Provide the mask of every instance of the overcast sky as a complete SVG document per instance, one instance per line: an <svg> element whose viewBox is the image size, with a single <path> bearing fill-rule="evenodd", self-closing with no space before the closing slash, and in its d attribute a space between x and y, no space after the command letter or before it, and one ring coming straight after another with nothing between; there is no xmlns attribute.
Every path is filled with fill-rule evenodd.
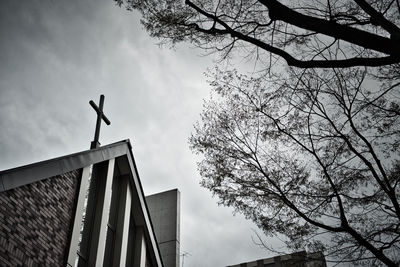
<svg viewBox="0 0 400 267"><path fill-rule="evenodd" d="M185 258L185 267L224 266L274 256L255 245L252 240L254 226L240 215L232 216L232 209L218 206L216 198L212 198L211 193L199 186L200 178L196 168L196 159L188 148L188 138L201 111L203 100L209 98L210 88L203 73L214 64L212 57L200 57L201 51L182 46L174 50L157 46L157 40L150 38L139 23L139 16L116 6L112 0L72 1L43 0L20 1L2 0L0 7L0 170L19 166L88 149L93 138L96 115L88 103L90 99L98 103L100 93L105 95L105 113L111 121L111 126L102 125L100 142L104 145L125 139L131 140L137 166L146 195L175 188L181 190L181 251L187 251L192 255Z"/></svg>

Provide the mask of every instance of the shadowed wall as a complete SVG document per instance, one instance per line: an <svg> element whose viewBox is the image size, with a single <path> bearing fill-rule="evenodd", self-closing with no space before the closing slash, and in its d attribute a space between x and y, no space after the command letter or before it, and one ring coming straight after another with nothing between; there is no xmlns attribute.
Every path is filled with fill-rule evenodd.
<svg viewBox="0 0 400 267"><path fill-rule="evenodd" d="M68 173L53 177L37 182L0 193L0 266L60 266L65 265L66 253L68 253L68 246L76 199L80 176L80 171L76 170Z"/></svg>
<svg viewBox="0 0 400 267"><path fill-rule="evenodd" d="M167 191L145 197L149 209L150 215L161 254L164 266L167 267L179 267L180 241L180 192L176 189Z"/></svg>

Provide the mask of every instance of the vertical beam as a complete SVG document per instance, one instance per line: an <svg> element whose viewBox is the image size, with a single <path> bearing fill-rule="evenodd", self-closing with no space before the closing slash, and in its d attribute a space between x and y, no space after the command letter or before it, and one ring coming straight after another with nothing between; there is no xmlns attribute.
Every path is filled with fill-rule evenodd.
<svg viewBox="0 0 400 267"><path fill-rule="evenodd" d="M82 238L79 247L79 260L78 267L95 266L95 258L97 251L98 237L100 221L100 214L99 210L102 210L103 204L103 199L105 188L107 173L109 162L105 161L100 163L93 165L89 191L88 190L86 213L83 228L82 234Z"/></svg>
<svg viewBox="0 0 400 267"><path fill-rule="evenodd" d="M128 177L119 177L124 180L122 180L122 184L120 192L120 198L118 212L118 217L116 230L116 234L114 254L113 265L114 267L121 266L126 266L127 251L128 243L129 230L131 209L131 203L132 199L131 194L131 190L129 184Z"/></svg>
<svg viewBox="0 0 400 267"><path fill-rule="evenodd" d="M136 227L133 214L132 212L133 210L133 204L132 202L131 211L131 217L132 215L129 225L129 232L127 244L126 264L126 266L132 267L133 265L133 260L135 252L135 248L136 232Z"/></svg>
<svg viewBox="0 0 400 267"><path fill-rule="evenodd" d="M105 184L105 188L103 196L100 196L99 202L103 202L102 209L99 210L100 214L98 214L100 217L100 225L98 235L97 253L95 253L96 257L95 266L103 266L104 255L105 249L107 229L107 225L109 218L109 212L111 201L111 189L114 172L115 159L109 159L107 173Z"/></svg>
<svg viewBox="0 0 400 267"><path fill-rule="evenodd" d="M144 231L143 227L137 227L136 233L135 246L135 250L134 265L132 266L137 267L145 267L146 263L146 244L144 235Z"/></svg>
<svg viewBox="0 0 400 267"><path fill-rule="evenodd" d="M90 171L91 165L83 168L80 184L80 186L75 215L72 233L69 251L68 254L68 258L67 262L68 266L74 266L76 261L79 242L80 231L84 213L84 206L86 194L86 191L88 187L90 175Z"/></svg>

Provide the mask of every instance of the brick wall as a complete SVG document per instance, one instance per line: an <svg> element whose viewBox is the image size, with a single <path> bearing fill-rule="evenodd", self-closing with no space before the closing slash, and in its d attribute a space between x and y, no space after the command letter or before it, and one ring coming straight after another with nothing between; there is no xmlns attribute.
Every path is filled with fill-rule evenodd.
<svg viewBox="0 0 400 267"><path fill-rule="evenodd" d="M78 188L78 183L80 175L80 171L73 171L68 173L50 178L31 184L3 192L0 192L0 266L64 266L70 234Z"/></svg>

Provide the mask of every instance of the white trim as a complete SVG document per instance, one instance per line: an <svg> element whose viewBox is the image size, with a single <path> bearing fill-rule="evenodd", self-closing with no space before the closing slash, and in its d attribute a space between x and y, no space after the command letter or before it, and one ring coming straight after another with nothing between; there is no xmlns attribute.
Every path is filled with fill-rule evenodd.
<svg viewBox="0 0 400 267"><path fill-rule="evenodd" d="M138 194L139 200L140 205L143 212L146 229L148 231L149 241L149 246L153 249L157 266L160 267L164 266L162 262L161 255L155 236L155 233L150 220L150 215L147 207L143 190L141 184L139 176L133 157L132 151L130 150L131 153L127 154L128 161L130 166L133 180L133 185L136 190Z"/></svg>
<svg viewBox="0 0 400 267"><path fill-rule="evenodd" d="M125 267L126 265L127 251L128 243L129 229L131 209L131 203L132 199L131 194L131 190L128 181L125 182L126 188L126 197L124 214L123 225L121 225L122 229L122 238L121 242L120 259L119 266L121 267Z"/></svg>
<svg viewBox="0 0 400 267"><path fill-rule="evenodd" d="M107 172L106 182L104 194L103 199L104 197L103 207L101 215L101 219L98 246L95 266L103 266L103 263L105 250L107 231L107 226L109 218L109 213L111 201L112 182L114 173L115 158L109 160Z"/></svg>
<svg viewBox="0 0 400 267"><path fill-rule="evenodd" d="M146 265L146 244L143 227L137 227L136 231L135 240L135 246L134 263L133 267L145 267Z"/></svg>
<svg viewBox="0 0 400 267"><path fill-rule="evenodd" d="M129 154L130 146L129 140L122 141L95 149L80 152L60 157L15 168L7 170L0 171L0 192L8 190L39 181L54 176L69 172L74 170L83 168L89 165L99 163L110 159Z"/></svg>
<svg viewBox="0 0 400 267"><path fill-rule="evenodd" d="M91 164L90 166L84 167L82 173L79 194L76 209L75 216L72 233L67 263L71 266L74 266L76 261L79 242L79 238L81 230L82 221L85 207L84 206L86 195L86 193L89 183Z"/></svg>

